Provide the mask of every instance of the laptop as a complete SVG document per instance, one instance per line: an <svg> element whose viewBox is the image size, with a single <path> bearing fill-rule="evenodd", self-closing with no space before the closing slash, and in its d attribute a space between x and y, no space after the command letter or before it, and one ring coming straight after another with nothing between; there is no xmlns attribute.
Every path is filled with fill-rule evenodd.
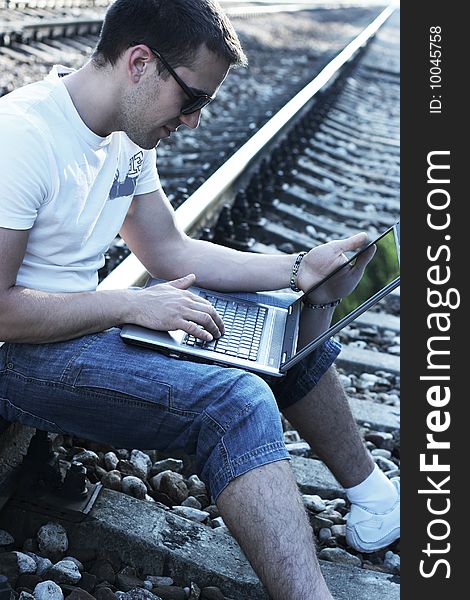
<svg viewBox="0 0 470 600"><path fill-rule="evenodd" d="M324 341L336 333L395 289L400 284L400 223L397 222L377 238L351 257L305 294L301 294L287 306L277 306L263 300L263 295L259 294L259 300L248 300L235 295L193 287L191 291L204 297L214 305L224 322L226 333L218 339L208 342L201 341L181 330L164 332L129 324L122 326L121 337L125 342L153 348L174 357L208 362L252 371L268 377L281 377L305 356L312 352ZM367 263L360 279L353 289L342 298L340 303L330 309L309 309L303 302L304 297L328 299L332 290L339 290L358 259ZM157 285L162 281L150 279L146 285ZM308 311L308 315L302 320L302 311Z"/></svg>

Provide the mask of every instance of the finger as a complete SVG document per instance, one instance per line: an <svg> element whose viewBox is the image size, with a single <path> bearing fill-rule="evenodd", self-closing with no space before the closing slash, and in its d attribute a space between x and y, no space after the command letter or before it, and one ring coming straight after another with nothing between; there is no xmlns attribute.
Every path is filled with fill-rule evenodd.
<svg viewBox="0 0 470 600"><path fill-rule="evenodd" d="M374 244L369 247L357 257L356 262L355 260L354 269L361 278L367 265L375 254L377 249L376 245Z"/></svg>
<svg viewBox="0 0 470 600"><path fill-rule="evenodd" d="M181 325L178 325L178 328L195 337L200 340L209 342L214 339L211 333L205 329L201 327L201 325L193 321L189 320L182 320Z"/></svg>
<svg viewBox="0 0 470 600"><path fill-rule="evenodd" d="M221 336L221 332L219 328L212 317L208 312L195 310L189 310L184 316L188 321L192 321L201 326L209 333L211 334L212 338L218 338Z"/></svg>
<svg viewBox="0 0 470 600"><path fill-rule="evenodd" d="M223 335L225 332L225 327L222 319L217 311L210 302L203 298L196 296L194 299L194 303L192 307L195 310L206 312L210 315L212 319L215 323L219 331L219 335Z"/></svg>
<svg viewBox="0 0 470 600"><path fill-rule="evenodd" d="M368 239L368 234L365 232L361 232L343 240L337 240L336 243L343 253L344 252L356 250L360 248L365 245Z"/></svg>
<svg viewBox="0 0 470 600"><path fill-rule="evenodd" d="M195 274L189 274L185 276L168 282L170 285L179 289L186 289L192 285L193 285L196 279L196 278Z"/></svg>

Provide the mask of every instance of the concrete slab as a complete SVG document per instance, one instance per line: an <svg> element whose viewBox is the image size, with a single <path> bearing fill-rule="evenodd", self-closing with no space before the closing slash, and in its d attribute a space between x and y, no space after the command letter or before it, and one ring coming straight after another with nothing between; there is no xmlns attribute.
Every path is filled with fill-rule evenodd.
<svg viewBox="0 0 470 600"><path fill-rule="evenodd" d="M269 600L268 594L252 569L237 543L231 536L187 520L157 506L104 488L86 521L78 524L55 518L52 520L61 522L68 532L70 555L77 547L117 551L123 562L134 566L149 574L168 574L181 583L195 582L200 586L217 585L227 596L241 600ZM336 563L320 561L322 570L335 600L399 600L400 594L399 577ZM0 514L0 526L10 523L9 529L16 539L21 539L51 520L51 516L32 512L25 506L18 507L10 502Z"/></svg>
<svg viewBox="0 0 470 600"><path fill-rule="evenodd" d="M341 485L332 474L328 468L319 460L301 457L293 456L290 463L294 473L295 478L300 489L303 494L317 494L324 498L330 499L337 498L346 498L345 492Z"/></svg>
<svg viewBox="0 0 470 600"><path fill-rule="evenodd" d="M336 364L348 371L355 373L362 373L364 372L373 373L378 370L383 370L395 374L400 374L400 357L380 352L375 352L371 350L355 348L351 348L345 345L336 361Z"/></svg>
<svg viewBox="0 0 470 600"><path fill-rule="evenodd" d="M355 419L359 423L369 423L375 429L382 431L392 431L400 428L400 408L398 407L379 403L367 400L362 400L353 398L349 398L349 403Z"/></svg>
<svg viewBox="0 0 470 600"><path fill-rule="evenodd" d="M200 586L215 585L221 588L225 595L242 600L269 600L269 596L252 569L237 543L231 536L179 517L156 506L104 488L92 511L91 518L79 525L71 526L63 523L69 532L70 552L78 545L87 547L117 550L124 562L143 569L145 573L161 573L163 569L175 579L184 582L195 581ZM334 598L340 600L399 600L398 578L389 575L321 560L321 567Z"/></svg>

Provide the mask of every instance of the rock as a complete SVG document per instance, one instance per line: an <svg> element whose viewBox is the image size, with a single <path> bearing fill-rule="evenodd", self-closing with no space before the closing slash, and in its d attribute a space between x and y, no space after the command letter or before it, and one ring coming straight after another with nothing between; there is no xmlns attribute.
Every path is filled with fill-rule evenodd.
<svg viewBox="0 0 470 600"><path fill-rule="evenodd" d="M154 594L158 595L162 600L186 600L187 596L183 588L175 586L155 586L152 590Z"/></svg>
<svg viewBox="0 0 470 600"><path fill-rule="evenodd" d="M115 449L115 452L117 456L120 460L128 460L130 456L130 451L126 449L122 448L123 449Z"/></svg>
<svg viewBox="0 0 470 600"><path fill-rule="evenodd" d="M299 441L301 442L286 443L286 448L290 454L297 456L302 456L306 457L311 453L311 449L310 445L306 442Z"/></svg>
<svg viewBox="0 0 470 600"><path fill-rule="evenodd" d="M189 520L202 523L206 521L210 516L208 512L185 506L177 506L172 509L173 513L178 515Z"/></svg>
<svg viewBox="0 0 470 600"><path fill-rule="evenodd" d="M332 538L332 532L330 528L321 528L318 532L318 538L321 543L323 543Z"/></svg>
<svg viewBox="0 0 470 600"><path fill-rule="evenodd" d="M15 553L17 557L19 570L21 574L24 573L36 573L37 568L37 564L33 558L25 553L16 551Z"/></svg>
<svg viewBox="0 0 470 600"><path fill-rule="evenodd" d="M122 486L122 492L131 496L139 499L144 500L147 494L147 487L139 477L131 476L125 476L122 480L121 484Z"/></svg>
<svg viewBox="0 0 470 600"><path fill-rule="evenodd" d="M340 524L338 525L345 523L345 519L342 514L335 510L330 507L321 512L316 515L321 518L327 519L333 522L333 524Z"/></svg>
<svg viewBox="0 0 470 600"><path fill-rule="evenodd" d="M131 590L126 592L116 592L116 597L117 595L118 600L163 600L159 597L148 590L141 588L135 588Z"/></svg>
<svg viewBox="0 0 470 600"><path fill-rule="evenodd" d="M150 471L150 476L153 476L168 470L179 473L183 470L183 461L178 459L170 458L158 461L153 464Z"/></svg>
<svg viewBox="0 0 470 600"><path fill-rule="evenodd" d="M340 381L344 388L347 388L352 386L352 381L351 377L347 376L343 374L339 374L339 377Z"/></svg>
<svg viewBox="0 0 470 600"><path fill-rule="evenodd" d="M396 554L391 551L386 551L384 558L384 566L389 569L393 572L399 574L400 572L400 556Z"/></svg>
<svg viewBox="0 0 470 600"><path fill-rule="evenodd" d="M66 560L71 561L75 563L80 572L82 572L84 571L84 567L82 563L76 558L71 556L67 556L62 559L62 560Z"/></svg>
<svg viewBox="0 0 470 600"><path fill-rule="evenodd" d="M147 477L146 476L141 469L137 467L129 460L120 460L117 466L117 470L119 470L124 478L126 476L131 476L139 478L143 480Z"/></svg>
<svg viewBox="0 0 470 600"><path fill-rule="evenodd" d="M108 587L102 587L95 589L94 594L93 594L96 599L97 600L116 600L116 596L114 592Z"/></svg>
<svg viewBox="0 0 470 600"><path fill-rule="evenodd" d="M102 477L101 482L103 487L117 491L122 491L122 477L120 471L115 469L109 471Z"/></svg>
<svg viewBox="0 0 470 600"><path fill-rule="evenodd" d="M53 581L48 580L37 584L33 591L33 595L36 600L63 600L64 596L62 591L60 587Z"/></svg>
<svg viewBox="0 0 470 600"><path fill-rule="evenodd" d="M310 513L309 516L310 523L315 532L319 531L322 528L330 528L333 526L333 522L329 519L321 517L317 515Z"/></svg>
<svg viewBox="0 0 470 600"><path fill-rule="evenodd" d="M204 482L201 481L197 475L191 475L187 480L187 484L189 491L189 493L195 497L204 496L208 496L208 492Z"/></svg>
<svg viewBox="0 0 470 600"><path fill-rule="evenodd" d="M361 561L358 557L351 554L341 548L325 548L320 551L319 555L318 555L320 559L326 560L331 562L347 564L360 567L361 565Z"/></svg>
<svg viewBox="0 0 470 600"><path fill-rule="evenodd" d="M330 500L326 500L325 502L328 510L330 508L336 511L339 511L339 509L344 509L346 506L346 500L342 498L337 498Z"/></svg>
<svg viewBox="0 0 470 600"><path fill-rule="evenodd" d="M174 580L170 577L160 576L146 575L146 580L150 581L153 585L158 586L156 585L165 586L172 586L174 582Z"/></svg>
<svg viewBox="0 0 470 600"><path fill-rule="evenodd" d="M225 523L222 517L219 516L211 520L211 524L213 528L223 527L225 524Z"/></svg>
<svg viewBox="0 0 470 600"><path fill-rule="evenodd" d="M101 481L104 476L107 475L108 471L100 466L98 465L97 464L94 468L95 474L97 478Z"/></svg>
<svg viewBox="0 0 470 600"><path fill-rule="evenodd" d="M394 442L393 436L390 432L371 431L364 436L365 441L370 441L378 448L393 450Z"/></svg>
<svg viewBox="0 0 470 600"><path fill-rule="evenodd" d="M7 531L2 529L0 529L0 545L1 547L6 546L13 544L15 540L14 539L12 535Z"/></svg>
<svg viewBox="0 0 470 600"><path fill-rule="evenodd" d="M336 524L331 527L331 532L340 544L344 544L346 539L346 525L342 524Z"/></svg>
<svg viewBox="0 0 470 600"><path fill-rule="evenodd" d="M86 466L93 466L93 467L97 465L99 461L98 455L94 452L90 450L83 450L73 456L73 462L78 462Z"/></svg>
<svg viewBox="0 0 470 600"><path fill-rule="evenodd" d="M149 456L145 453L137 449L133 449L131 452L130 461L142 474L144 479L146 479L149 473L152 466L152 463Z"/></svg>
<svg viewBox="0 0 470 600"><path fill-rule="evenodd" d="M202 504L193 496L188 496L181 504L181 506L193 508L200 510L202 509Z"/></svg>
<svg viewBox="0 0 470 600"><path fill-rule="evenodd" d="M117 456L114 452L109 452L105 454L103 459L104 465L107 470L108 471L112 471L117 469L117 466L119 462L119 458Z"/></svg>
<svg viewBox="0 0 470 600"><path fill-rule="evenodd" d="M34 596L31 594L25 591L21 591L18 600L34 600Z"/></svg>
<svg viewBox="0 0 470 600"><path fill-rule="evenodd" d="M373 458L376 463L382 471L388 471L393 470L397 468L397 465L392 461L386 458L379 456L373 456Z"/></svg>
<svg viewBox="0 0 470 600"><path fill-rule="evenodd" d="M72 589L71 593L67 596L67 600L95 600L94 596L89 593L85 590L79 587Z"/></svg>
<svg viewBox="0 0 470 600"><path fill-rule="evenodd" d="M30 552L28 553L24 552L29 556L35 561L36 565L36 575L42 576L53 564L50 559L39 556L37 554Z"/></svg>
<svg viewBox="0 0 470 600"><path fill-rule="evenodd" d="M54 557L62 555L68 550L68 540L66 530L58 523L50 522L40 528L37 534L37 538L40 551L50 557Z"/></svg>
<svg viewBox="0 0 470 600"><path fill-rule="evenodd" d="M324 500L320 496L316 495L312 495L304 494L302 497L305 507L315 512L321 512L325 510L327 506Z"/></svg>
<svg viewBox="0 0 470 600"><path fill-rule="evenodd" d="M143 581L134 575L130 574L123 573L121 572L116 575L115 585L120 591L127 592L136 588L140 588L144 585Z"/></svg>
<svg viewBox="0 0 470 600"><path fill-rule="evenodd" d="M172 473L172 471L170 470L165 470L151 477L150 482L151 487L156 491L160 491L160 487L161 481L164 475L168 473Z"/></svg>
<svg viewBox="0 0 470 600"><path fill-rule="evenodd" d="M188 487L185 483L182 475L171 471L165 471L161 479L159 490L161 492L168 495L174 504L180 505L189 495Z"/></svg>
<svg viewBox="0 0 470 600"><path fill-rule="evenodd" d="M390 450L387 450L383 448L377 448L372 450L371 451L371 455L375 457L381 457L389 459L390 458L392 454Z"/></svg>
<svg viewBox="0 0 470 600"><path fill-rule="evenodd" d="M213 504L212 504L205 507L204 510L209 513L211 519L214 519L220 516L220 513L217 506Z"/></svg>
<svg viewBox="0 0 470 600"><path fill-rule="evenodd" d="M47 571L45 575L57 583L74 585L79 582L81 578L81 574L76 563L70 560L61 560L55 564Z"/></svg>
<svg viewBox="0 0 470 600"><path fill-rule="evenodd" d="M296 430L288 430L283 433L285 445L286 444L300 442L301 438L299 434ZM219 588L215 588L213 589L217 589ZM203 588L206 589L208 588Z"/></svg>
<svg viewBox="0 0 470 600"><path fill-rule="evenodd" d="M190 591L189 600L199 600L201 595L201 591L197 584L193 582L191 582L190 587Z"/></svg>
<svg viewBox="0 0 470 600"><path fill-rule="evenodd" d="M214 532L218 534L226 534L231 536L232 535L231 532L228 527L224 524L213 529Z"/></svg>
<svg viewBox="0 0 470 600"><path fill-rule="evenodd" d="M80 588L86 591L87 592L92 593L97 583L97 577L94 575L85 571L84 571L80 580Z"/></svg>
<svg viewBox="0 0 470 600"><path fill-rule="evenodd" d="M210 586L202 588L201 593L201 600L225 600L225 596L218 587L213 586Z"/></svg>

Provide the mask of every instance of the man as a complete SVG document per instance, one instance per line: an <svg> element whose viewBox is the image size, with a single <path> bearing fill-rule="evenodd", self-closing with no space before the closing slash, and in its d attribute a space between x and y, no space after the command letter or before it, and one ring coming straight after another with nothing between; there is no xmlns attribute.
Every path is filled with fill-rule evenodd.
<svg viewBox="0 0 470 600"><path fill-rule="evenodd" d="M6 342L0 350L0 415L41 429L105 441L120 447L169 449L179 447L195 454L199 473L207 484L225 520L273 599L331 599L317 562L312 534L288 461L276 399L284 415L316 451L346 488L352 507L348 531L348 543L365 552L386 546L398 537L399 491L374 465L359 436L339 380L332 367L340 346L331 339L272 388L258 376L236 369L172 359L152 350L123 345L117 327L128 322L160 330L181 329L207 341L224 333L223 321L209 303L187 290L192 284L223 291L277 290L290 286L306 290L346 259L343 253L363 245L365 233L316 247L304 255L264 256L240 252L187 237L177 226L173 211L159 184L154 147L182 125L197 128L202 108L215 96L230 67L246 61L232 26L213 0L116 0L107 13L100 39L91 60L75 73L56 67L46 80L20 89L0 100L0 156L3 174L0 195L0 338ZM151 274L169 282L143 290L96 291L97 275L106 250L118 231Z"/></svg>

